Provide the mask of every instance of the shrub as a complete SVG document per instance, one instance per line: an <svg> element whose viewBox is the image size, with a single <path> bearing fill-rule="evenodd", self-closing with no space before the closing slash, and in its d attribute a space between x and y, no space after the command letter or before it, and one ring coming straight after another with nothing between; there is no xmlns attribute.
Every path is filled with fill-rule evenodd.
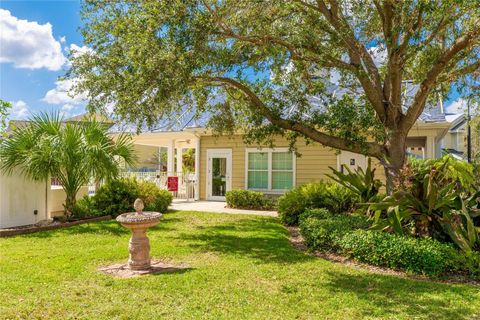
<svg viewBox="0 0 480 320"><path fill-rule="evenodd" d="M133 211L133 204L135 199L139 197L139 193L138 182L134 179L119 179L115 180L112 180L106 183L99 188L94 196L95 205L97 209L106 215L111 215L115 217L122 213Z"/></svg>
<svg viewBox="0 0 480 320"><path fill-rule="evenodd" d="M388 267L394 269L401 269L409 272L433 276L437 276L448 271L458 268L459 253L450 245L442 243L430 238L415 238L396 235L383 232L359 230L346 234L338 243L341 251L359 261L374 265Z"/></svg>
<svg viewBox="0 0 480 320"><path fill-rule="evenodd" d="M77 201L72 211L73 215L73 217L78 218L83 218L102 215L102 212L97 209L93 197L91 197L87 195L85 195L85 196Z"/></svg>
<svg viewBox="0 0 480 320"><path fill-rule="evenodd" d="M135 199L140 198L144 201L146 211L151 211L166 212L173 198L173 197L169 191L159 189L153 182L139 181L132 179L120 179L116 180L113 180L101 186L97 191L93 199L96 209L106 215L111 215L115 217L124 212L129 212L134 210L133 205Z"/></svg>
<svg viewBox="0 0 480 320"><path fill-rule="evenodd" d="M330 251L330 250L337 251L339 248L338 242L348 233L359 228L366 228L370 225L366 217L362 215L358 215L338 214L334 215L325 209L313 209L308 211L301 215L300 222L300 232L306 245L311 249L320 249Z"/></svg>
<svg viewBox="0 0 480 320"><path fill-rule="evenodd" d="M255 191L238 189L226 192L226 200L228 207L232 208L249 209L266 210L274 208L275 206L274 200L266 197L263 193Z"/></svg>
<svg viewBox="0 0 480 320"><path fill-rule="evenodd" d="M148 181L137 181L137 185L139 198L141 198L146 206L153 204L157 197L160 190L154 182Z"/></svg>
<svg viewBox="0 0 480 320"><path fill-rule="evenodd" d="M167 211L168 207L171 203L173 199L173 196L169 191L165 190L159 189L152 203L146 205L146 210L150 211L154 211L163 213Z"/></svg>
<svg viewBox="0 0 480 320"><path fill-rule="evenodd" d="M298 217L308 208L307 198L301 188L294 188L283 195L279 198L278 203L278 212L280 220L285 224L290 225L294 225L298 223Z"/></svg>
<svg viewBox="0 0 480 320"><path fill-rule="evenodd" d="M346 188L334 182L321 182L319 183L309 183L293 189L289 191L279 198L278 205L278 211L281 221L288 225L292 225L297 224L300 216L307 208L325 208L334 213L339 213L349 211L353 208L358 199L355 194L350 191Z"/></svg>
<svg viewBox="0 0 480 320"><path fill-rule="evenodd" d="M328 210L324 208L315 208L311 209L308 209L303 213L300 215L299 222L300 222L309 218L322 219L327 219L331 218L335 215L333 213Z"/></svg>
<svg viewBox="0 0 480 320"><path fill-rule="evenodd" d="M306 196L309 207L314 208L325 208L334 213L340 213L349 211L354 207L358 200L356 195L348 189L335 182L328 181L330 182L325 182L305 184L302 188L303 192Z"/></svg>

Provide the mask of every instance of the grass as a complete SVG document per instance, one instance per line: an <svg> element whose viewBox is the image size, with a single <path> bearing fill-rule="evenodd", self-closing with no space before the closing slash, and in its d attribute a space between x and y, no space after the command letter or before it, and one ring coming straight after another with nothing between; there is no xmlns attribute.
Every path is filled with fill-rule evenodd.
<svg viewBox="0 0 480 320"><path fill-rule="evenodd" d="M152 257L187 264L189 268L180 272L127 279L117 279L97 272L98 267L126 260L129 233L114 221L94 223L0 240L0 319L215 319L480 319L480 288L467 285L450 285L375 274L305 255L290 246L286 230L274 218L253 216L190 212L167 213L162 223L149 232Z"/></svg>

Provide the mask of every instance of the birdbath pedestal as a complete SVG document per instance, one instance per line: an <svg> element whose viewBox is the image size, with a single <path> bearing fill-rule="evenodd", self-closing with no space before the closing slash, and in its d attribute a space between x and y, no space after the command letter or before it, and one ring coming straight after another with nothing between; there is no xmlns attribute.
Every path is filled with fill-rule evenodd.
<svg viewBox="0 0 480 320"><path fill-rule="evenodd" d="M128 267L132 270L148 270L151 266L151 262L149 253L150 249L149 240L146 234L147 229L159 223L162 217L162 214L158 212L143 212L144 205L142 199L137 199L134 204L135 212L124 213L118 216L116 219L121 225L131 230L132 232L132 236L129 242L129 254Z"/></svg>

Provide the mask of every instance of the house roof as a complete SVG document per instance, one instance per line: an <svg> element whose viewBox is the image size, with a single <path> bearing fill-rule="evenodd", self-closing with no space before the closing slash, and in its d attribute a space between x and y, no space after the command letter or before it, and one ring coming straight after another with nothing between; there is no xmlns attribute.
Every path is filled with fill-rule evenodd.
<svg viewBox="0 0 480 320"><path fill-rule="evenodd" d="M451 122L451 126L449 130L449 132L456 132L464 130L465 126L466 126L467 120L464 114L456 114L457 117L452 120Z"/></svg>
<svg viewBox="0 0 480 320"><path fill-rule="evenodd" d="M64 123L76 123L87 122L92 117L99 122L103 123L111 127L114 123L114 121L102 115L96 114L84 113L79 115L63 120ZM8 125L6 131L7 135L11 133L15 130L24 128L32 121L26 120L11 120Z"/></svg>
<svg viewBox="0 0 480 320"><path fill-rule="evenodd" d="M98 122L105 123L114 124L114 120L111 119L101 114L95 113L89 113L87 112L76 116L65 119L64 122L68 123L79 122L87 122L91 119L93 118L94 119Z"/></svg>

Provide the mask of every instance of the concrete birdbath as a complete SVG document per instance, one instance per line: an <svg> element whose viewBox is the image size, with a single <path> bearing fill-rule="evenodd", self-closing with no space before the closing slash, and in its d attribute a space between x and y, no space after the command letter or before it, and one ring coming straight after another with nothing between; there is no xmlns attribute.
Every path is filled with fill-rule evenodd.
<svg viewBox="0 0 480 320"><path fill-rule="evenodd" d="M132 231L132 236L129 242L129 253L128 268L131 270L149 270L151 267L149 239L146 234L147 229L159 223L162 217L162 214L158 212L143 212L144 206L142 199L137 199L134 204L134 208L136 212L123 213L116 218L119 223Z"/></svg>

